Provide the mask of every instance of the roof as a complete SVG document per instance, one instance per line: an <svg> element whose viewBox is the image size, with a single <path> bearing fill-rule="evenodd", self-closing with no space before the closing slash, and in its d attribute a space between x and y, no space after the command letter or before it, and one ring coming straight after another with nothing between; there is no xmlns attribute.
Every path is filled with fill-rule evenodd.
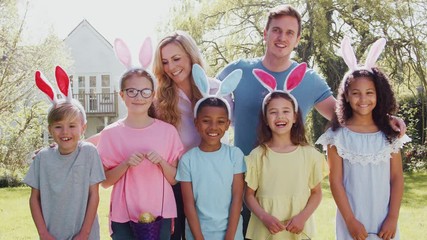
<svg viewBox="0 0 427 240"><path fill-rule="evenodd" d="M66 38L70 37L77 29L85 25L89 27L90 29L94 31L95 34L99 35L105 42L106 43L111 47L113 47L111 43L101 34L85 19L83 19L68 35Z"/></svg>

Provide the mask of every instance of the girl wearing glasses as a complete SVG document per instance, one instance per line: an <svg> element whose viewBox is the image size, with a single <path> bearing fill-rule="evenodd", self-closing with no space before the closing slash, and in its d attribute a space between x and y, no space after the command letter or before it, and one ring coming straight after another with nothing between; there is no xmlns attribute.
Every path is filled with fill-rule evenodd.
<svg viewBox="0 0 427 240"><path fill-rule="evenodd" d="M102 184L103 188L113 186L111 197L110 217L112 234L112 239L135 239L129 221L137 222L141 213L148 212L156 216L163 216L164 220L162 226L160 240L170 239L171 231L171 219L176 218L176 205L171 185L176 183L175 178L177 162L183 151L183 146L178 133L174 126L155 118L153 106L153 100L155 93L155 79L151 74L142 69L130 69L122 76L120 84L120 95L127 108L127 116L105 128L101 133L97 147L103 163L107 179Z"/></svg>

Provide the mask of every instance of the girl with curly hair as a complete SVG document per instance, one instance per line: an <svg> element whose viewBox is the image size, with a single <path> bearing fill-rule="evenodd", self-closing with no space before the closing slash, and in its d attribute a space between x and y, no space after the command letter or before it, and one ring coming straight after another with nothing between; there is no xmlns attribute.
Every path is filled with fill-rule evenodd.
<svg viewBox="0 0 427 240"><path fill-rule="evenodd" d="M329 178L331 190L338 209L336 219L336 239L348 240L353 239L399 239L399 233L397 225L400 206L403 193L403 176L401 155L399 150L405 142L410 140L408 136L399 137L399 133L390 128L389 117L397 111L397 105L392 88L386 75L378 68L374 66L375 62L385 45L385 39L380 39L372 45L364 66L357 65L356 57L350 44L346 37L341 44L343 57L350 70L344 77L340 86L337 99L336 114L331 127L316 142L326 147L330 173Z"/></svg>

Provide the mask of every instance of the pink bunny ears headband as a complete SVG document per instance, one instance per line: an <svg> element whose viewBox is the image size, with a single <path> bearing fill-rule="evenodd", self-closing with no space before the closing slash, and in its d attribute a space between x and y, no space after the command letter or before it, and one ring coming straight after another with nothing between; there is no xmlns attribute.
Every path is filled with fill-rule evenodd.
<svg viewBox="0 0 427 240"><path fill-rule="evenodd" d="M349 68L349 72L346 75L350 74L357 70L366 70L372 73L372 69L375 65L376 62L383 50L386 44L386 38L381 38L374 42L370 49L365 62L364 66L359 66L353 49L350 43L350 39L348 37L344 37L341 43L341 48L342 56L346 64Z"/></svg>
<svg viewBox="0 0 427 240"><path fill-rule="evenodd" d="M267 102L271 97L272 93L276 92L280 92L285 93L293 100L295 107L295 112L298 112L298 103L294 96L290 92L295 89L301 82L305 74L307 66L306 63L301 63L291 71L285 80L283 90L277 89L277 81L273 76L266 72L260 69L253 69L253 74L257 79L269 92L264 98L262 105L262 109L263 115L265 112L265 106Z"/></svg>
<svg viewBox="0 0 427 240"><path fill-rule="evenodd" d="M228 75L224 79L220 84L218 91L214 94L209 94L210 88L208 78L205 73L205 72L201 66L195 63L192 68L192 75L196 85L200 91L203 97L197 102L194 108L194 118L198 117L197 116L197 111L201 103L205 100L209 98L216 98L224 102L226 106L228 111L228 116L230 120L232 117L232 112L229 103L223 97L230 94L235 90L241 79L242 75L242 69L237 69L233 71Z"/></svg>
<svg viewBox="0 0 427 240"><path fill-rule="evenodd" d="M36 71L35 76L35 81L38 88L43 92L44 92L52 104L52 107L60 103L67 102L72 104L78 108L82 114L84 119L84 123L87 123L85 110L78 100L73 99L72 94L70 82L69 78L67 74L60 66L56 66L55 71L55 75L58 88L62 96L61 100L57 98L57 94L50 83L44 75L40 71Z"/></svg>
<svg viewBox="0 0 427 240"><path fill-rule="evenodd" d="M120 38L116 38L114 42L114 47L116 55L122 64L126 67L127 71L125 74L130 71L135 70L141 69L149 74L153 80L154 86L154 91L157 86L157 81L154 75L148 70L148 66L149 66L152 60L152 51L153 53L151 37L147 37L144 41L140 49L139 54L139 59L140 67L136 67L132 65L132 56L128 47L126 43Z"/></svg>

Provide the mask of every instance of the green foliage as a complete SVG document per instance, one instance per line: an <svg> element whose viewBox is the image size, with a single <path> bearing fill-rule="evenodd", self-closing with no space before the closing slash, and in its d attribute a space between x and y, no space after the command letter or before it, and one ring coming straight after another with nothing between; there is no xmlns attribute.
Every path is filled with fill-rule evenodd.
<svg viewBox="0 0 427 240"><path fill-rule="evenodd" d="M426 105L422 103L423 98L417 97L409 97L402 99L400 109L398 115L399 116L404 119L407 126L407 135L411 137L412 141L404 147L403 151L403 165L404 171L412 172L417 171L423 171L427 170L427 157L426 134L427 130L425 124L427 122L427 118L425 114L426 110ZM427 102L427 99L424 98L424 102Z"/></svg>
<svg viewBox="0 0 427 240"><path fill-rule="evenodd" d="M44 112L47 112L44 104L37 104L30 107L26 106L15 105L17 111L7 116L0 116L0 126L2 126L2 133L0 140L0 167L7 170L9 177L19 173L19 170L22 170L26 168L28 164L29 154L42 145L42 134L44 127L43 123L45 118Z"/></svg>
<svg viewBox="0 0 427 240"><path fill-rule="evenodd" d="M388 0L363 0L359 1L343 0L294 0L285 2L290 4L301 12L303 29L299 45L296 50L295 60L307 62L311 68L316 69L320 75L324 76L332 91L336 93L340 82L348 68L339 54L340 43L344 35L350 37L360 63L363 63L369 46L380 37L386 37L387 45L378 63L390 77L395 88L415 93L417 87L422 86L425 96L427 87L427 40L427 23L426 18L427 2L419 0L409 0L404 2ZM247 58L260 57L264 55L263 33L267 13L269 8L284 3L279 1L231 0L210 0L190 1L182 1L185 7L175 8L170 19L169 26L188 31L198 43L210 67L207 73L213 76L225 65L240 58ZM311 130L311 138L316 139L325 128L326 122L320 114L314 113L309 119L309 126ZM421 136L425 140L425 130L408 127L410 131L421 131ZM425 110L421 115L421 119L425 119ZM411 113L403 113L404 116ZM412 135L416 132L408 132Z"/></svg>
<svg viewBox="0 0 427 240"><path fill-rule="evenodd" d="M28 166L29 155L42 144L42 134L45 129L43 123L45 122L47 105L39 101L45 97L35 88L34 77L34 71L39 70L45 73L49 79L53 79L52 75L55 65L61 65L65 68L70 62L68 53L62 40L51 34L41 44L30 46L25 45L22 38L22 31L25 24L25 16L21 20L17 14L16 1L7 1L0 2L0 117L0 176L3 176L3 183L8 183L19 182L22 174Z"/></svg>

